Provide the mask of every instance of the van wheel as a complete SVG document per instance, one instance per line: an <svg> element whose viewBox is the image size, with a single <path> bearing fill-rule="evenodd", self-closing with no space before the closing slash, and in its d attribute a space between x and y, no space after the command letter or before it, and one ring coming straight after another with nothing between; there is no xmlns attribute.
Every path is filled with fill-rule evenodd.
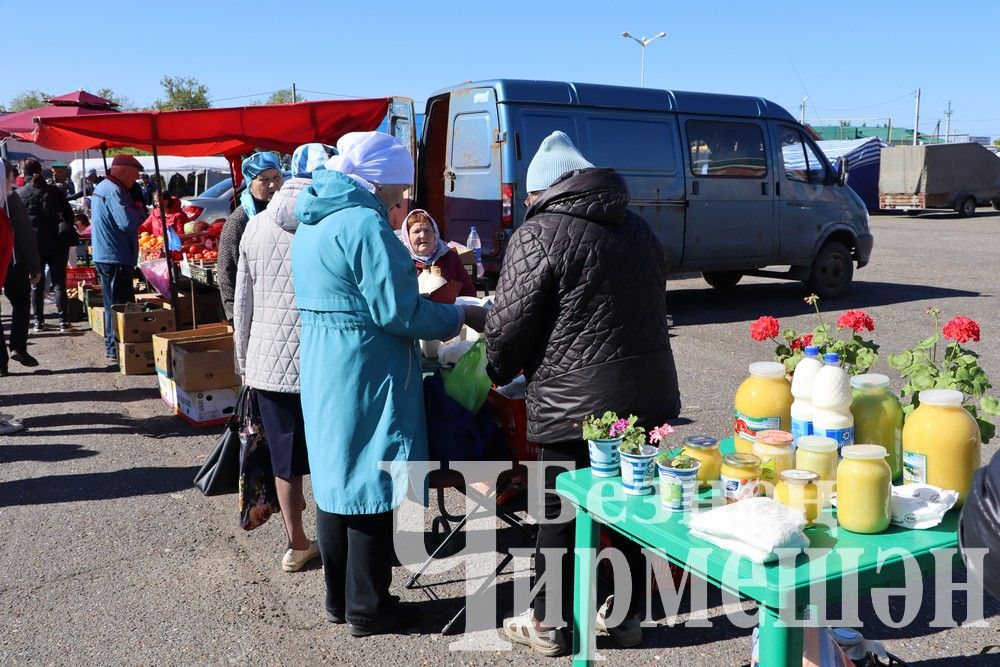
<svg viewBox="0 0 1000 667"><path fill-rule="evenodd" d="M725 290L732 289L741 279L743 275L740 271L709 271L707 272L702 272L703 277L708 284L714 288L721 290Z"/></svg>
<svg viewBox="0 0 1000 667"><path fill-rule="evenodd" d="M966 197L961 203L958 210L959 217L969 217L975 214L977 203L976 199L973 197Z"/></svg>
<svg viewBox="0 0 1000 667"><path fill-rule="evenodd" d="M991 203L994 209L998 211L1000 211L1000 199L993 199Z"/></svg>
<svg viewBox="0 0 1000 667"><path fill-rule="evenodd" d="M844 295L849 288L853 277L853 261L849 248L840 241L829 241L820 249L813 263L808 285L820 298L838 298Z"/></svg>

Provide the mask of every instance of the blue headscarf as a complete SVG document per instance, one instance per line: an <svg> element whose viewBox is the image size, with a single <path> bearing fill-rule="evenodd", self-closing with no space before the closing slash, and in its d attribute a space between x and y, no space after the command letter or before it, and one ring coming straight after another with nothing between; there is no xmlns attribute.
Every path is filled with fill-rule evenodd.
<svg viewBox="0 0 1000 667"><path fill-rule="evenodd" d="M291 165L292 176L300 178L312 178L313 172L321 168L330 157L337 154L337 150L333 147L320 143L310 143L298 146L292 154Z"/></svg>
<svg viewBox="0 0 1000 667"><path fill-rule="evenodd" d="M270 152L258 152L244 159L241 165L241 169L246 187L240 197L240 202L249 218L260 212L257 208L256 203L250 192L250 182L260 174L270 169L281 171L282 167L276 155Z"/></svg>

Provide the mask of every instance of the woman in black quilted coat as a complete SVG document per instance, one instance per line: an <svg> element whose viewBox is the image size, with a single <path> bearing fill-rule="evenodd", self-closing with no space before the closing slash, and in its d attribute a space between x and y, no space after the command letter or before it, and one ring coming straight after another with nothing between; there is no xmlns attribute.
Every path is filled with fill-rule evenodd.
<svg viewBox="0 0 1000 667"><path fill-rule="evenodd" d="M959 528L959 543L972 579L977 579L982 582L987 592L1000 600L1000 454L995 454L989 464L976 473L971 490L962 510ZM970 553L975 549L981 550L983 556L981 560Z"/></svg>
<svg viewBox="0 0 1000 667"><path fill-rule="evenodd" d="M581 439L581 423L587 415L612 410L623 416L635 414L647 429L679 416L680 404L677 376L668 335L665 293L666 269L661 247L645 220L627 209L629 194L623 178L612 169L578 168L563 174L542 193L532 191L525 223L517 229L505 254L494 307L487 320L488 373L495 384L507 384L522 370L527 380L528 440L539 444L540 461L561 461L564 465L545 468L545 489L554 489L556 476L567 469L589 466L587 443ZM557 655L569 645L561 628L571 619L574 522L540 522L535 559L536 582L547 568L541 549L559 549L562 554L562 591L542 590L533 602L533 609L503 622L507 636L545 655ZM620 646L641 643L640 615L644 610L644 567L639 547L612 531L630 564L633 593L626 622L608 631ZM558 165L590 166L561 132L546 138L528 170L528 191L537 190L538 162L545 159ZM555 493L543 491L546 520L559 517L561 501ZM610 604L606 603L598 615L599 628Z"/></svg>

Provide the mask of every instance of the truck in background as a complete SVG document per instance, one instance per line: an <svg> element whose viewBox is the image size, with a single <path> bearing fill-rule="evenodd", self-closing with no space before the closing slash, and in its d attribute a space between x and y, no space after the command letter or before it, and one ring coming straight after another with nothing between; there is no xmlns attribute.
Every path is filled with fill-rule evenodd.
<svg viewBox="0 0 1000 667"><path fill-rule="evenodd" d="M912 212L936 209L952 209L962 217L973 215L978 205L992 204L995 209L1000 210L1000 157L978 143L954 143L888 147L882 149L879 182L879 209Z"/></svg>

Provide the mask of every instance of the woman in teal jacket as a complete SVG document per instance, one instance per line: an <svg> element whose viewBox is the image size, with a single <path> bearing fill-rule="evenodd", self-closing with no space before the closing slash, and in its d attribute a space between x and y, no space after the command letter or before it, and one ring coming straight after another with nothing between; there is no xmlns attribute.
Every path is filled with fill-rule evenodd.
<svg viewBox="0 0 1000 667"><path fill-rule="evenodd" d="M338 155L331 158L297 199L296 214L301 223L292 242L292 269L296 300L301 316L300 383L313 490L317 505L317 535L325 571L327 618L334 622L346 622L353 637L388 632L408 624L405 612L388 594L393 551L392 511L405 499L409 485L407 462L428 459L420 364L416 340L448 338L465 323L482 330L483 310L433 303L418 296L415 266L388 223L388 210L398 205L413 176L413 160L400 142L385 133L348 133L337 143Z"/></svg>

